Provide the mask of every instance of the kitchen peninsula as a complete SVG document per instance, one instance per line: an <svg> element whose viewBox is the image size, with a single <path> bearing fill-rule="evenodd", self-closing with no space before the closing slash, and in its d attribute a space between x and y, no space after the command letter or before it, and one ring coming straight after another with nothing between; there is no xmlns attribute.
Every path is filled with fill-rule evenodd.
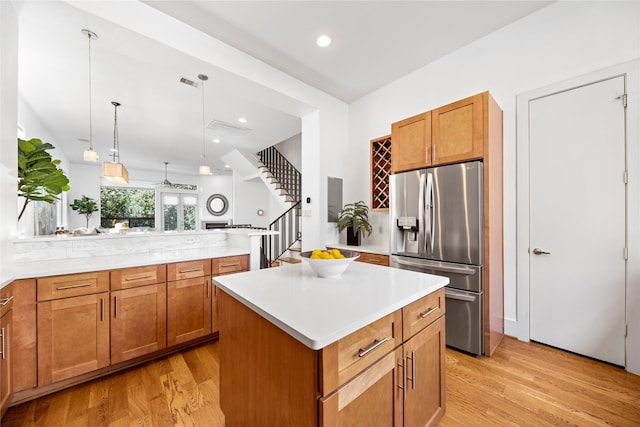
<svg viewBox="0 0 640 427"><path fill-rule="evenodd" d="M220 403L228 427L248 425L310 426L366 425L387 426L419 426L436 425L445 412L445 370L444 287L448 282L448 278L357 262L350 265L340 279L319 279L306 263L213 278L219 290L220 326Z"/></svg>

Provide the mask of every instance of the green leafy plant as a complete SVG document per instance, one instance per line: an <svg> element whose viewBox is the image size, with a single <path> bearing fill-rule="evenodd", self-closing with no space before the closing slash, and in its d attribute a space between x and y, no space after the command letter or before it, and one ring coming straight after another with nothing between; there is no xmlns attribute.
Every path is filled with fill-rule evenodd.
<svg viewBox="0 0 640 427"><path fill-rule="evenodd" d="M368 237L372 231L372 227L368 219L368 213L369 209L364 201L357 201L357 202L346 204L340 213L338 219L336 226L340 232L348 227L352 227L354 236L361 230L362 234L366 231Z"/></svg>
<svg viewBox="0 0 640 427"><path fill-rule="evenodd" d="M25 198L24 204L18 216L18 220L20 220L25 211L27 206L30 201L43 201L53 205L59 198L59 194L70 189L69 182L62 169L58 168L60 161L52 158L48 151L55 148L51 143L44 143L39 139L34 139L27 140L18 139L18 195Z"/></svg>
<svg viewBox="0 0 640 427"><path fill-rule="evenodd" d="M89 220L93 213L98 211L97 202L93 199L84 195L80 199L76 199L69 205L72 209L80 214L85 215L86 219L86 226L88 229Z"/></svg>

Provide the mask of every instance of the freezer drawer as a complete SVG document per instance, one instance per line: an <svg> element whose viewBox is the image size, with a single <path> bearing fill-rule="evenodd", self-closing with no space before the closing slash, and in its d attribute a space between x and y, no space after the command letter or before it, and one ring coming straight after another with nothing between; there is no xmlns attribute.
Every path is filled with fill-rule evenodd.
<svg viewBox="0 0 640 427"><path fill-rule="evenodd" d="M460 264L435 261L417 258L393 255L390 259L390 266L397 268L409 270L448 277L451 280L447 287L474 292L483 292L483 271L482 266Z"/></svg>
<svg viewBox="0 0 640 427"><path fill-rule="evenodd" d="M450 289L445 286L445 302L447 311L446 316L446 345L463 351L477 355L482 355L484 351L483 316L483 294Z"/></svg>

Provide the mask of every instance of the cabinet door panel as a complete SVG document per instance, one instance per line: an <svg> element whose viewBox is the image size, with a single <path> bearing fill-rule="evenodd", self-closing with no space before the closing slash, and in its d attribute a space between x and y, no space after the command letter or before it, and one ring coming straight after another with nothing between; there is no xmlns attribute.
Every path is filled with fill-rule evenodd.
<svg viewBox="0 0 640 427"><path fill-rule="evenodd" d="M111 293L111 345L112 363L117 363L150 353L166 347L166 284L159 284L118 291Z"/></svg>
<svg viewBox="0 0 640 427"><path fill-rule="evenodd" d="M167 287L167 345L172 345L184 342L207 335L211 333L211 312L212 306L211 297L212 291L210 282L211 278L209 276L190 279L168 282Z"/></svg>
<svg viewBox="0 0 640 427"><path fill-rule="evenodd" d="M373 426L387 427L402 426L402 401L403 395L400 387L403 373L396 361L402 359L401 348L398 348L361 373L351 381L326 398L321 399L321 427Z"/></svg>
<svg viewBox="0 0 640 427"><path fill-rule="evenodd" d="M393 172L411 170L425 167L430 164L431 132L431 112L427 112L422 114L408 118L392 124L392 152L391 159Z"/></svg>
<svg viewBox="0 0 640 427"><path fill-rule="evenodd" d="M445 317L442 316L404 344L404 356L407 360L407 395L404 405L404 427L415 427L436 426L445 413Z"/></svg>
<svg viewBox="0 0 640 427"><path fill-rule="evenodd" d="M10 402L13 384L12 361L11 341L12 335L12 309L2 313L0 320L0 404L0 419L5 412Z"/></svg>
<svg viewBox="0 0 640 427"><path fill-rule="evenodd" d="M38 303L38 385L41 386L69 378L108 366L110 361L108 305L109 307L109 293L103 293Z"/></svg>
<svg viewBox="0 0 640 427"><path fill-rule="evenodd" d="M432 111L432 149L433 155L432 164L442 164L482 158L483 152L484 129L483 124L483 94L479 94L456 102Z"/></svg>

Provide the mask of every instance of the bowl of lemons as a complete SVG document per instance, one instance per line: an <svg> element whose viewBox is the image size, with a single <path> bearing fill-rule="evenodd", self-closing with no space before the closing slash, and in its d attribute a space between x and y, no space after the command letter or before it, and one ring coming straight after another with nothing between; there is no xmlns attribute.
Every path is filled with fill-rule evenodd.
<svg viewBox="0 0 640 427"><path fill-rule="evenodd" d="M342 274L354 260L361 255L356 251L332 249L326 250L315 249L312 251L301 252L301 258L307 262L318 277L331 279L340 278Z"/></svg>

